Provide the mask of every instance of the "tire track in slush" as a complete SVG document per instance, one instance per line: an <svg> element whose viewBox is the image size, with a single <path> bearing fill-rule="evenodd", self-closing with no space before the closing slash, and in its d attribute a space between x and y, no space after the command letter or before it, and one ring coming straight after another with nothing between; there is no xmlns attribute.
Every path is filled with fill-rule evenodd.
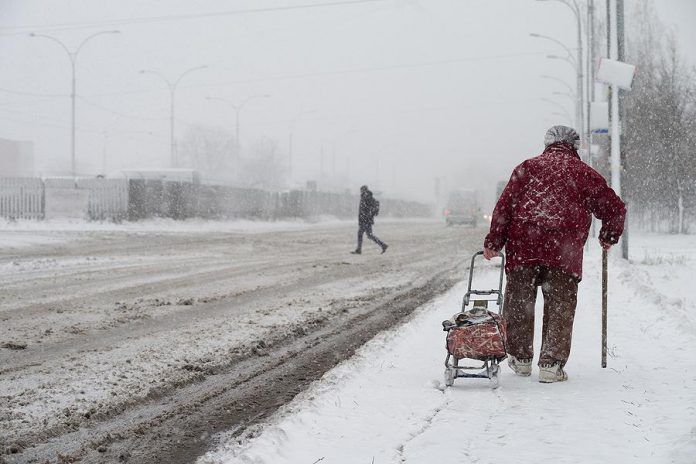
<svg viewBox="0 0 696 464"><path fill-rule="evenodd" d="M356 348L382 330L405 318L417 307L454 284L452 269L462 264L457 255L480 240L480 230L446 229L435 224L399 224L381 229L391 232L389 254L375 259L347 255L345 239L354 235L353 227L256 235L248 240L216 235L208 239L198 233L194 251L214 257L208 265L229 261L229 269L218 270L202 269L190 276L166 276L177 266L170 262L163 263L160 282L153 284L135 281L122 287L100 292L100 282L107 282L109 270L97 271L95 278L84 282L90 293L79 295L89 305L103 305L109 298L148 297L182 288L202 295L222 285L227 293L202 308L197 305L178 309L176 320L162 316L101 330L90 330L83 336L61 338L32 351L0 353L13 367L13 376L42 370L84 351L102 352L135 340L150 340L162 333L174 338L191 321L201 322L200 331L234 311L271 301L275 304L299 294L323 293L322 287L359 278L366 286L345 302L356 308L298 332L289 329L262 352L220 362L213 372L202 372L186 384L173 384L142 400L113 398L125 406L113 408L111 413L82 420L77 429L58 428L44 434L40 426L32 428L18 453L4 457L10 463L71 461L78 462L190 462L211 446L210 433L236 428L240 433L249 425L267 417L337 363L353 354ZM158 236L110 237L119 241L113 249L128 256L147 250L171 250L172 243L193 246L189 238ZM65 246L55 256L80 256L80 247ZM29 299L28 312L40 312L41 302ZM404 276L419 276L406 286ZM248 246L253 241L256 253L249 255ZM12 316L21 319L22 311ZM368 289L383 288L380 293ZM159 241L150 247L149 240ZM7 257L0 255L0 264Z"/></svg>

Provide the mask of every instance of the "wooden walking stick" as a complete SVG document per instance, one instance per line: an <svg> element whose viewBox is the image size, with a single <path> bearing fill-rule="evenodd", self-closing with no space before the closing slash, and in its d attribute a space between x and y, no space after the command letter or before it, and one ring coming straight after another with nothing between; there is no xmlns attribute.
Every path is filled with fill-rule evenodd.
<svg viewBox="0 0 696 464"><path fill-rule="evenodd" d="M608 289L607 291L608 281L608 250L603 249L602 254L602 342L601 365L602 368L606 368L607 364L607 297Z"/></svg>

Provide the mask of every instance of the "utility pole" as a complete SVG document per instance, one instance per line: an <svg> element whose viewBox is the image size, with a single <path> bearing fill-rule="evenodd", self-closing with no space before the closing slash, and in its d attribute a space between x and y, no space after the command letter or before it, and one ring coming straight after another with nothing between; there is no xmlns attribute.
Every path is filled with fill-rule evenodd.
<svg viewBox="0 0 696 464"><path fill-rule="evenodd" d="M619 128L619 171L618 175L619 179L619 185L623 186L624 198L627 210L624 232L621 240L622 256L624 259L628 259L629 251L628 203L628 192L626 188L625 173L627 168L625 147L622 152L621 147L625 146L623 138L626 129L625 106L625 92L621 91L617 89L617 93L618 113L621 124ZM624 9L624 0L616 0L616 25L617 47L617 59L621 62L625 62Z"/></svg>
<svg viewBox="0 0 696 464"><path fill-rule="evenodd" d="M293 133L295 128L295 124L299 121L302 116L312 114L317 112L317 109L313 109L301 112L295 115L293 119L291 120L290 125L288 139L288 179L292 184L293 172Z"/></svg>
<svg viewBox="0 0 696 464"><path fill-rule="evenodd" d="M610 122L611 130L611 158L610 163L611 185L617 195L622 196L622 171L623 161L621 153L621 125L622 121L621 112L620 89L615 83L610 86L611 97L609 101ZM624 60L624 30L623 0L607 0L607 46L610 58L620 62ZM622 258L628 259L628 227L625 228L621 241ZM612 22L616 31L613 38L611 34L612 28Z"/></svg>
<svg viewBox="0 0 696 464"><path fill-rule="evenodd" d="M593 76L594 50L593 44L594 34L593 26L594 22L593 13L594 15L594 0L588 0L587 9L586 39L587 45L586 78L586 90L587 94L586 103L586 139L588 144L587 151L587 156L588 164L592 167L592 155L591 151L592 145L591 114L591 102L594 101L594 83Z"/></svg>
<svg viewBox="0 0 696 464"><path fill-rule="evenodd" d="M292 180L292 174L293 164L292 159L293 137L292 130L289 134L288 139L288 177L291 182Z"/></svg>
<svg viewBox="0 0 696 464"><path fill-rule="evenodd" d="M104 129L102 133L103 137L103 142L102 163L102 173L105 177L107 173L107 150L108 136L108 132Z"/></svg>
<svg viewBox="0 0 696 464"><path fill-rule="evenodd" d="M592 114L591 109L592 104L595 100L594 62L595 48L594 39L595 41L594 16L594 0L589 0L587 11L587 45L588 49L587 68L587 90L588 94L587 103L587 118L588 152L588 164L594 168L594 160L592 151L593 143L593 135L591 123L591 118ZM592 215L591 224L591 236L596 238L596 219Z"/></svg>
<svg viewBox="0 0 696 464"><path fill-rule="evenodd" d="M619 196L621 194L620 163L620 134L619 105L618 98L619 90L617 84L611 84L611 106L610 108L611 114L611 181L612 187ZM611 49L611 59L618 60L617 51L617 41L613 38ZM616 20L616 15L612 15L612 19Z"/></svg>
<svg viewBox="0 0 696 464"><path fill-rule="evenodd" d="M577 48L577 57L575 60L577 90L576 118L577 129L581 139L585 137L585 113L583 100L584 96L583 85L583 56L582 33L582 12L579 3L575 0L555 0L567 6L574 14L576 18ZM539 1L555 1L553 0L536 0Z"/></svg>
<svg viewBox="0 0 696 464"><path fill-rule="evenodd" d="M202 66L192 67L180 74L176 80L172 81L162 74L156 71L145 69L141 70L140 74L150 73L156 76L160 79L165 82L169 90L170 96L170 163L171 167L176 167L177 162L176 151L175 128L175 93L178 85L183 78L188 74L195 71L208 68L207 64Z"/></svg>
<svg viewBox="0 0 696 464"><path fill-rule="evenodd" d="M72 73L71 84L71 172L71 176L76 177L76 100L77 96L76 91L76 68L78 55L83 46L90 40L97 36L107 34L117 34L121 32L115 29L111 31L101 31L93 34L84 39L73 52L61 41L53 36L42 34L30 33L30 37L42 37L53 41L59 44L67 54L71 62L71 69Z"/></svg>
<svg viewBox="0 0 696 464"><path fill-rule="evenodd" d="M578 101L578 105L580 109L578 114L580 121L579 133L583 135L580 136L583 137L585 133L584 126L584 119L583 100L584 96L583 85L583 58L582 35L582 17L580 8L578 4L574 2L574 11L576 16L577 24L577 65L578 69L577 74Z"/></svg>

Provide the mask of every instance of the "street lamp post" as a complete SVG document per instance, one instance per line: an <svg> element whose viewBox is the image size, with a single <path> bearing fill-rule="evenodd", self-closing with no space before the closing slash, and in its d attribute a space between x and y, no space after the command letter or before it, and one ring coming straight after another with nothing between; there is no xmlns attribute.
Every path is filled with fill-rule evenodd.
<svg viewBox="0 0 696 464"><path fill-rule="evenodd" d="M541 100L554 105L561 109L563 113L568 119L570 122L573 118L570 115L565 107L561 104L556 101L546 98L541 98Z"/></svg>
<svg viewBox="0 0 696 464"><path fill-rule="evenodd" d="M556 77L551 76L547 75L542 75L539 77L546 79L553 80L560 83L566 87L571 94L576 95L576 91L571 88L565 81Z"/></svg>
<svg viewBox="0 0 696 464"><path fill-rule="evenodd" d="M578 87L575 93L576 95L576 123L579 133L584 135L584 121L583 98L583 88L582 79L581 75L577 82ZM556 59L565 61L572 66L578 75L582 74L581 66L578 66L576 60L571 56L547 55L547 58L552 59Z"/></svg>
<svg viewBox="0 0 696 464"><path fill-rule="evenodd" d="M91 39L100 35L121 33L117 30L101 31L93 34L85 38L73 52L60 40L52 36L44 34L30 33L30 37L42 37L53 41L60 45L67 54L71 62L72 77L71 80L71 176L76 177L76 64L78 55L83 46Z"/></svg>
<svg viewBox="0 0 696 464"><path fill-rule="evenodd" d="M319 110L316 109L306 110L295 115L295 117L291 120L289 133L288 138L288 177L290 181L292 181L293 159L293 136L295 125L299 119L303 116L315 113Z"/></svg>
<svg viewBox="0 0 696 464"><path fill-rule="evenodd" d="M532 37L536 38L540 38L549 40L561 46L567 53L570 58L573 54L571 49L562 42L549 36L544 35L535 33L528 34Z"/></svg>
<svg viewBox="0 0 696 464"><path fill-rule="evenodd" d="M571 122L572 124L572 120L569 116L567 112L565 114L560 112L556 112L558 111L550 113L555 116L559 116L563 118L567 118L570 124Z"/></svg>
<svg viewBox="0 0 696 464"><path fill-rule="evenodd" d="M149 73L154 75L166 83L170 92L170 163L172 167L176 167L176 154L175 131L175 92L178 85L183 78L188 74L195 71L208 68L207 64L202 66L192 67L180 74L178 78L173 82L159 72L147 69L140 70L141 74Z"/></svg>
<svg viewBox="0 0 696 464"><path fill-rule="evenodd" d="M239 104L238 105L231 101L227 99L219 97L206 97L207 100L216 100L224 102L229 105L235 110L236 114L235 133L237 149L239 152L240 144L240 115L241 111L248 102L254 99L259 98L268 98L271 96L268 94L259 94L248 97Z"/></svg>
<svg viewBox="0 0 696 464"><path fill-rule="evenodd" d="M583 60L582 37L581 10L576 0L536 0L539 1L557 1L567 6L575 14L577 23L577 60L576 58L575 63L577 74L577 95L579 103L579 108L576 112L579 120L578 126L581 137L585 137L584 124L584 117L583 100L584 96L583 91Z"/></svg>
<svg viewBox="0 0 696 464"><path fill-rule="evenodd" d="M572 93L568 92L563 92L555 91L551 93L554 95L563 96L569 97L568 98L572 101L570 102L574 102L576 101L575 97Z"/></svg>

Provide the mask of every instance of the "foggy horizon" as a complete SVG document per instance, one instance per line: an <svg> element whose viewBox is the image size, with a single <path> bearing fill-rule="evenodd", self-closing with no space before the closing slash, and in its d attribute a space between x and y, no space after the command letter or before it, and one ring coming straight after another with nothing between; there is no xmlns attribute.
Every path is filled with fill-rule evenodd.
<svg viewBox="0 0 696 464"><path fill-rule="evenodd" d="M105 30L121 31L91 39L79 53L77 64L77 173L90 176L128 169L169 167L169 91L162 79L140 70L152 70L173 81L189 67L208 66L184 77L176 91L176 137L179 149L187 130L201 125L235 136L235 105L250 99L239 114L241 156L249 156L254 144L263 139L275 141L279 163L293 166L287 187L304 187L308 181L317 181L320 188L354 191L364 183L387 196L433 202L437 178L445 189L480 189L484 206L491 206L496 182L507 179L514 165L541 151L544 131L553 124L573 124L558 112L573 115L573 103L568 96L552 94L566 91L563 85L540 77L549 74L575 86L574 70L566 61L546 59L548 54L563 54L562 48L551 41L530 37L530 33L548 35L575 49L575 18L565 6L557 2L521 1L399 1L327 2L293 1L103 2L73 1L47 8L41 1L5 1L0 3L0 57L5 65L0 81L1 138L33 141L36 174L63 175L70 171L70 62L57 43L28 34L32 32L53 35L72 49L91 34ZM694 3L657 1L653 2L666 25L674 28L683 56L693 57L694 32L686 27L696 17Z"/></svg>

